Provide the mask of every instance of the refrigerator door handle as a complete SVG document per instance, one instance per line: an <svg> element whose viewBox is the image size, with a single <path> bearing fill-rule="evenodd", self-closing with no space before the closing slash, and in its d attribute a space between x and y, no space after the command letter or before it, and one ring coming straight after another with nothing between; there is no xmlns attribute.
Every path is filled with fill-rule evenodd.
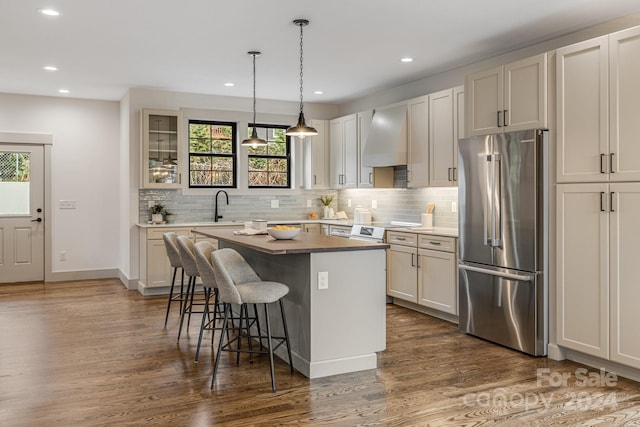
<svg viewBox="0 0 640 427"><path fill-rule="evenodd" d="M493 200L492 205L493 209L492 218L492 239L491 246L496 247L502 247L502 237L501 222L501 160L499 154L493 154L493 181L492 186Z"/></svg>
<svg viewBox="0 0 640 427"><path fill-rule="evenodd" d="M486 199L484 205L483 229L484 235L484 241L486 246L491 246L492 239L492 235L489 234L489 222L492 222L493 209L492 200L492 190L493 186L491 181L492 179L489 172L492 168L491 169L492 155L486 155L485 173L484 174L487 181L485 187L487 188L486 195Z"/></svg>
<svg viewBox="0 0 640 427"><path fill-rule="evenodd" d="M509 273L488 269L472 266L464 264L459 264L459 269L464 270L477 272L514 280L530 282L533 282L534 277L529 275L525 275Z"/></svg>

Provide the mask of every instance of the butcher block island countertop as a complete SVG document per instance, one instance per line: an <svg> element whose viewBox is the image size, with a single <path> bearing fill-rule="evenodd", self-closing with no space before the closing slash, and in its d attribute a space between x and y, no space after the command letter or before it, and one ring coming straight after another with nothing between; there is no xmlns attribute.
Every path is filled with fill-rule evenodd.
<svg viewBox="0 0 640 427"><path fill-rule="evenodd" d="M301 232L296 238L289 240L277 240L269 235L247 235L233 234L237 230L223 229L217 230L192 230L192 233L214 238L220 241L237 244L257 251L273 255L330 252L353 251L386 249L390 246L385 243L376 243L359 240L340 238L312 233Z"/></svg>
<svg viewBox="0 0 640 427"><path fill-rule="evenodd" d="M283 300L289 331L294 368L307 377L314 378L377 368L377 352L386 349L386 249L390 245L301 232L294 240L276 240L268 235L237 235L227 228L193 231L199 235L217 239L219 248L232 248L239 252L255 270L262 280L275 281L286 284L290 290ZM275 335L282 333L280 317L275 315L270 321ZM276 349L276 354L284 361L288 360L284 346ZM326 281L320 283L319 276L327 277Z"/></svg>

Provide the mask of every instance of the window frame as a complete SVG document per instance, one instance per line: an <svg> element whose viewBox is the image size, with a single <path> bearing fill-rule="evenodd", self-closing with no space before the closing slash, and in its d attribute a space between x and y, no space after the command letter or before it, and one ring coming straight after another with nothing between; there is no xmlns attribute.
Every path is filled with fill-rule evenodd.
<svg viewBox="0 0 640 427"><path fill-rule="evenodd" d="M187 139L188 165L187 169L188 181L188 188L193 189L223 188L230 189L234 189L238 188L238 154L237 141L238 123L231 121L210 120L198 119L189 119L187 126ZM191 160L192 156L216 158L231 158L232 162L232 185L193 185L191 181ZM199 153L191 151L191 137L190 128L191 124L208 125L213 126L227 126L231 127L231 154L207 153Z"/></svg>
<svg viewBox="0 0 640 427"><path fill-rule="evenodd" d="M293 188L291 180L292 166L292 136L285 136L285 147L286 155L258 155L247 152L247 172L246 170L247 186L247 190L258 189L286 189L288 190ZM252 158L263 158L268 160L271 159L285 159L287 163L287 170L286 174L287 178L287 186L259 185L251 185L249 175L251 171L249 165ZM268 135L270 129L279 129L286 130L289 126L284 125L257 123L248 123L247 127L248 131L255 126L257 128L267 129L266 135Z"/></svg>

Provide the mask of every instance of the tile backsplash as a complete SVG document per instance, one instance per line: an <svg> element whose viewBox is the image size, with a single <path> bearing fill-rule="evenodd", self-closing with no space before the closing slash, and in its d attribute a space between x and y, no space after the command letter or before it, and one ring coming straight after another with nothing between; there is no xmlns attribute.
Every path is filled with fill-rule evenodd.
<svg viewBox="0 0 640 427"><path fill-rule="evenodd" d="M225 205L223 195L219 199L219 214L223 215L223 221L247 221L258 218L273 220L306 219L311 212L316 212L321 218L323 210L319 199L321 195L334 195L332 206L337 211L345 211L349 218L353 218L353 209L359 205L371 211L373 221L386 223L391 221L420 222L420 214L425 212L429 202L433 202L435 206L433 225L439 227L457 228L458 224L457 212L452 212L452 204L458 201L457 188L393 189L305 190L292 195L229 195L229 205ZM168 211L174 213L176 223L213 221L214 213L214 196L203 196L183 195L181 190L139 190L139 219L142 224L150 220L149 201L163 204ZM272 200L278 200L279 208L271 208ZM312 208L307 207L307 200L311 200ZM378 207L372 208L374 202Z"/></svg>

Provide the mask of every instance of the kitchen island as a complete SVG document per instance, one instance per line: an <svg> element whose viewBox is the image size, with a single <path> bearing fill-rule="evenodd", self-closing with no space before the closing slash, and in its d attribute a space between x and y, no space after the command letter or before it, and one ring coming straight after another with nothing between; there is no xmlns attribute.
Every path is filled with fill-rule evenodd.
<svg viewBox="0 0 640 427"><path fill-rule="evenodd" d="M218 229L203 231L193 230L194 233L218 240L220 248L230 247L242 254L263 280L277 281L288 285L290 290L284 301L292 349L293 365L300 372L310 378L315 378L377 368L377 352L386 348L386 249L390 246L383 243L374 243L301 232L294 240L276 240L267 235L246 236L234 234L234 230ZM324 289L319 289L318 275L327 272L329 285ZM272 323L276 333L282 333L279 316L275 316ZM283 360L287 360L285 348L280 347L277 353Z"/></svg>

